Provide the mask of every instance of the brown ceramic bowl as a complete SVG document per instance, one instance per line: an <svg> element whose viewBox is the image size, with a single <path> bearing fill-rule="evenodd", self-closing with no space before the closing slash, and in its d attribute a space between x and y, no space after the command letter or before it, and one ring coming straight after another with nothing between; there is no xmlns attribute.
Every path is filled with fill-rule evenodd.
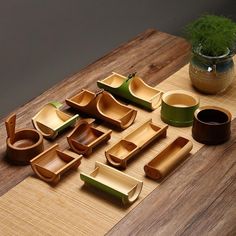
<svg viewBox="0 0 236 236"><path fill-rule="evenodd" d="M13 140L8 137L6 141L7 145L7 157L10 161L15 163L16 164L29 164L30 160L43 151L43 137L37 130L31 129L21 129L16 132Z"/></svg>
<svg viewBox="0 0 236 236"><path fill-rule="evenodd" d="M192 135L195 140L201 143L202 143L210 145L214 145L226 142L230 137L231 129L230 131L231 121L231 113L225 109L221 108L222 107L210 106L203 106L196 110L194 114L194 118L192 130Z"/></svg>

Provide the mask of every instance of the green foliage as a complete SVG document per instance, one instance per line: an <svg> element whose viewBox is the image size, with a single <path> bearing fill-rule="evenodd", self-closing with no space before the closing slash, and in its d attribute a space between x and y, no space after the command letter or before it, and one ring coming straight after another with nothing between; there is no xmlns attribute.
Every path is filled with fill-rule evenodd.
<svg viewBox="0 0 236 236"><path fill-rule="evenodd" d="M212 56L219 56L224 54L228 47L231 51L235 50L236 40L236 23L230 19L222 16L210 15L203 15L203 16L194 21L185 27L185 30L184 30L186 38L192 45L193 52L194 50L195 52L197 48L201 47L201 53L205 55Z"/></svg>

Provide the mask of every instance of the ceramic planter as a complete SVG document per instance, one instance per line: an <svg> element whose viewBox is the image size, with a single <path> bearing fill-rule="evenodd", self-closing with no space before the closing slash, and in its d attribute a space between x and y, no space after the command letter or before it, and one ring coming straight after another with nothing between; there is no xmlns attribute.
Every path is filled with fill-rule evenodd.
<svg viewBox="0 0 236 236"><path fill-rule="evenodd" d="M81 120L77 125L70 135L68 136L67 137L68 142L72 150L79 154L88 155L92 153L93 148L103 142L107 142L111 137L112 130L109 130L106 132L94 127L87 122L83 120Z"/></svg>
<svg viewBox="0 0 236 236"><path fill-rule="evenodd" d="M83 90L80 93L72 97L73 98L66 99L66 103L73 108L81 112L85 113L102 120L122 129L125 129L131 125L134 121L136 117L137 111L131 108L120 103L109 93L102 90L96 93L91 92L87 90Z"/></svg>
<svg viewBox="0 0 236 236"><path fill-rule="evenodd" d="M60 180L61 175L67 171L72 168L77 169L81 162L82 155L78 155L69 151L65 150L66 151L61 151L58 149L60 145L56 144L50 148L46 150L42 153L33 159L31 161L31 166L33 170L38 177L46 182L52 183L55 184Z"/></svg>
<svg viewBox="0 0 236 236"><path fill-rule="evenodd" d="M98 87L102 88L106 90L115 95L117 95L126 99L142 107L150 110L154 110L160 106L161 104L161 98L162 92L148 85L140 78L132 74L127 77L121 75L113 72L112 75L111 75L106 78L102 80L97 82Z"/></svg>
<svg viewBox="0 0 236 236"><path fill-rule="evenodd" d="M16 164L29 164L30 159L31 159L43 151L44 148L43 143L43 138L41 134L37 131L33 129L20 129L16 131L15 132L16 120L16 115L14 114L7 119L5 123L7 132L7 137L6 141L7 151L6 149L8 159Z"/></svg>
<svg viewBox="0 0 236 236"><path fill-rule="evenodd" d="M58 134L60 132L66 129L67 127L72 126L75 124L79 116L77 114L73 116L70 115L59 110L59 109L62 105L61 103L55 102L50 102L41 109L32 119L33 124L36 129L40 131L45 138L54 139Z"/></svg>
<svg viewBox="0 0 236 236"><path fill-rule="evenodd" d="M191 150L193 145L191 141L182 137L177 137L177 138L165 147L164 148L156 157L147 164L144 166L144 170L147 176L155 180L158 180L163 178L166 176L180 164Z"/></svg>
<svg viewBox="0 0 236 236"><path fill-rule="evenodd" d="M140 126L138 128L122 139L117 143L104 152L106 153L105 154L108 162L111 166L125 168L127 167L127 161L133 157L142 149L148 145L149 143L158 138L166 137L166 133L168 126L160 127L153 123L152 120L148 120Z"/></svg>
<svg viewBox="0 0 236 236"><path fill-rule="evenodd" d="M99 162L95 162L95 170L93 171L89 174L88 175L83 173L80 174L81 180L82 180L86 183L91 185L101 190L110 194L119 199L124 203L122 204L129 204L134 202L138 197L142 189L143 182L134 178L115 169Z"/></svg>
<svg viewBox="0 0 236 236"><path fill-rule="evenodd" d="M193 122L193 118L195 110L198 108L199 104L199 98L194 94L190 92L182 90L174 90L172 91L166 92L162 97L161 115L161 119L166 123L171 125L174 126L180 127L191 126Z"/></svg>
<svg viewBox="0 0 236 236"><path fill-rule="evenodd" d="M213 106L203 106L196 110L194 114L194 120L192 130L192 134L194 139L199 142L202 143L210 145L214 145L226 142L230 137L231 130L230 129L232 116L231 116L230 112L225 109L219 107Z"/></svg>
<svg viewBox="0 0 236 236"><path fill-rule="evenodd" d="M193 85L196 89L204 93L211 94L215 94L223 91L228 88L228 87L232 82L235 76L234 63L232 58L229 49L226 54L218 57L212 57L201 54L200 48L195 52L194 52L191 60L189 66L189 75Z"/></svg>

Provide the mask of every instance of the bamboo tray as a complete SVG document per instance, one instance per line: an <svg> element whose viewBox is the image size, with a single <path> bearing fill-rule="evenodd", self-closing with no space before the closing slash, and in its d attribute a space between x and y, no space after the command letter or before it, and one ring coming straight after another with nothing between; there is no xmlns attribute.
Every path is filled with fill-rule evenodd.
<svg viewBox="0 0 236 236"><path fill-rule="evenodd" d="M136 110L124 105L120 103L110 94L102 90L96 93L91 92L87 90L83 90L80 93L68 99L66 99L66 103L70 106L79 111L93 116L109 123L113 125L122 129L126 129L128 127L133 123L135 119L137 114Z"/></svg>
<svg viewBox="0 0 236 236"><path fill-rule="evenodd" d="M93 148L103 142L107 142L111 137L112 130L109 130L105 132L98 128L96 128L89 124L87 121L81 120L77 125L70 135L67 136L67 140L72 150L79 154L88 155L92 153Z"/></svg>
<svg viewBox="0 0 236 236"><path fill-rule="evenodd" d="M144 123L124 138L123 138L117 143L104 152L105 153L108 163L115 167L119 167L126 168L127 166L127 161L130 159L142 149L148 145L149 143L158 138L162 138L166 137L166 133L167 131L168 125L166 125L162 127L160 127L152 122L152 119L150 119Z"/></svg>
<svg viewBox="0 0 236 236"><path fill-rule="evenodd" d="M106 78L102 80L97 81L97 83L98 87L102 88L108 91L113 94L120 96L142 107L150 110L154 110L158 108L161 104L161 98L162 94L159 90L148 85L139 77L138 78L135 74L131 74L127 77L121 75L117 73L113 72L112 75L111 75Z"/></svg>
<svg viewBox="0 0 236 236"><path fill-rule="evenodd" d="M33 124L36 129L40 131L45 138L54 139L58 134L60 132L67 128L67 127L72 126L75 124L79 116L78 114L71 116L59 110L59 109L62 105L61 103L57 102L50 102L41 109L32 119Z"/></svg>
<svg viewBox="0 0 236 236"><path fill-rule="evenodd" d="M161 179L165 177L167 175L183 161L186 156L191 150L193 146L192 142L189 140L185 138L181 137L177 137L177 138L165 147L164 148L156 157L147 164L144 166L144 170L147 176L155 180Z"/></svg>
<svg viewBox="0 0 236 236"><path fill-rule="evenodd" d="M59 146L60 145L56 144L51 147L30 161L32 169L38 177L46 182L49 182L55 184L60 180L62 174L72 168L77 169L81 162L82 155L78 155L71 152L67 150L63 151L58 150Z"/></svg>
<svg viewBox="0 0 236 236"><path fill-rule="evenodd" d="M89 175L82 173L80 174L81 180L97 188L114 196L118 198L122 201L124 205L127 204L133 203L138 197L142 189L143 182L134 178L115 169L99 162L95 162L95 170L90 173Z"/></svg>

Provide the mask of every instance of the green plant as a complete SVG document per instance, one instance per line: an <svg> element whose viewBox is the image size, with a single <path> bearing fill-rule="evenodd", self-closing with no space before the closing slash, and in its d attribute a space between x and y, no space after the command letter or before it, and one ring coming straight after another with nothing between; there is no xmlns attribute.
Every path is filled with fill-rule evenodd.
<svg viewBox="0 0 236 236"><path fill-rule="evenodd" d="M235 49L236 41L236 23L230 19L222 16L210 15L204 15L199 18L186 26L184 30L185 36L187 40L191 43L193 51L198 51L200 46L202 54L209 56L219 56L225 54L228 48L232 53Z"/></svg>

